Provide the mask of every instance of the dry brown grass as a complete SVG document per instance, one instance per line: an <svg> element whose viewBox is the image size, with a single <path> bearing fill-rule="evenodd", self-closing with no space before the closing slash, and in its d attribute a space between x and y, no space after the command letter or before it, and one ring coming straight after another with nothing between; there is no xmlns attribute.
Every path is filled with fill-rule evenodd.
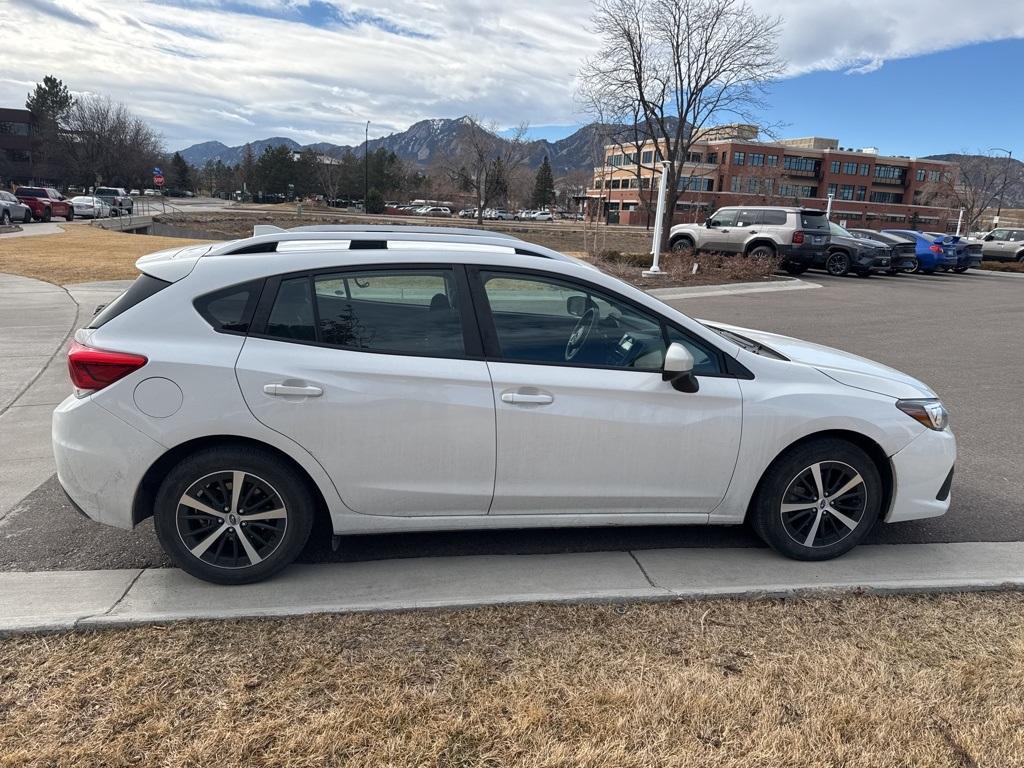
<svg viewBox="0 0 1024 768"><path fill-rule="evenodd" d="M736 282L756 282L773 280L779 265L776 259L756 259L739 256L714 253L665 252L659 261L664 276L651 278L642 276L642 271L650 267L651 254L620 253L615 251L607 251L595 258L582 255L605 272L641 288L651 288L718 284ZM697 273L692 272L695 261L698 265Z"/></svg>
<svg viewBox="0 0 1024 768"><path fill-rule="evenodd" d="M982 261L981 269L996 271L1013 272L1024 273L1024 263L1020 262L1006 262Z"/></svg>
<svg viewBox="0 0 1024 768"><path fill-rule="evenodd" d="M86 281L134 278L138 274L133 263L143 255L166 248L186 246L200 241L175 238L136 235L75 224L68 226L63 234L32 236L0 239L0 272L17 274L61 285Z"/></svg>
<svg viewBox="0 0 1024 768"><path fill-rule="evenodd" d="M0 641L0 766L491 766L495 767L802 766L988 766L1007 768L1024 764L1024 597L1021 593L919 597L845 597L837 599L691 602L621 606L544 606L317 617L287 620L186 623L124 630L13 638Z"/></svg>

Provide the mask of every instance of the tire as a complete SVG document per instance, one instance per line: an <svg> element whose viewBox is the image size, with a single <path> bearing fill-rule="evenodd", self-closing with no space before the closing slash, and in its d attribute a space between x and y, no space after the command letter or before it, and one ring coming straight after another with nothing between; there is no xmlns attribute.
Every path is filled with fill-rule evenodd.
<svg viewBox="0 0 1024 768"><path fill-rule="evenodd" d="M41 219L42 222L50 222L52 214L50 207L46 207L43 212Z"/></svg>
<svg viewBox="0 0 1024 768"><path fill-rule="evenodd" d="M9 226L11 223L11 218L10 211L5 208L0 213L0 226Z"/></svg>
<svg viewBox="0 0 1024 768"><path fill-rule="evenodd" d="M28 224L32 222L33 217L30 209L25 212L23 216L23 223Z"/></svg>
<svg viewBox="0 0 1024 768"><path fill-rule="evenodd" d="M69 207L66 213L65 218L66 222L72 222L74 219L74 213L73 209Z"/></svg>
<svg viewBox="0 0 1024 768"><path fill-rule="evenodd" d="M911 274L917 274L921 272L920 261L915 258L914 260L914 264L913 268L908 272Z"/></svg>
<svg viewBox="0 0 1024 768"><path fill-rule="evenodd" d="M966 272L969 268L970 267L957 267L952 270L957 274L962 274Z"/></svg>
<svg viewBox="0 0 1024 768"><path fill-rule="evenodd" d="M783 268L789 275L799 275L805 273L808 268L805 264L788 263L783 266Z"/></svg>
<svg viewBox="0 0 1024 768"><path fill-rule="evenodd" d="M764 243L755 246L748 251L747 256L751 258L766 259L772 259L776 257L776 249L771 245Z"/></svg>
<svg viewBox="0 0 1024 768"><path fill-rule="evenodd" d="M824 437L787 450L770 465L757 489L750 513L750 522L757 535L774 550L793 559L809 561L826 560L845 554L862 541L877 521L882 508L883 488L877 466L863 450L845 440ZM821 479L825 501L816 489L815 466ZM843 495L828 496L843 489L849 482L854 484Z"/></svg>
<svg viewBox="0 0 1024 768"><path fill-rule="evenodd" d="M828 274L835 276L844 276L850 271L850 261L849 257L845 252L836 250L827 255L825 263L825 269Z"/></svg>
<svg viewBox="0 0 1024 768"><path fill-rule="evenodd" d="M694 250L694 242L687 237L680 237L671 242L670 249L672 252L679 253L689 250Z"/></svg>
<svg viewBox="0 0 1024 768"><path fill-rule="evenodd" d="M308 540L315 516L315 502L305 479L277 457L258 449L241 446L223 446L203 449L187 457L168 473L158 492L154 506L154 524L161 546L176 565L197 578L220 584L246 584L266 579L289 565L298 555ZM234 504L232 487L239 474L243 477L239 499ZM179 503L187 496L198 503L204 503L205 511ZM246 516L275 512L275 517L246 522ZM200 547L206 547L196 555L192 553Z"/></svg>

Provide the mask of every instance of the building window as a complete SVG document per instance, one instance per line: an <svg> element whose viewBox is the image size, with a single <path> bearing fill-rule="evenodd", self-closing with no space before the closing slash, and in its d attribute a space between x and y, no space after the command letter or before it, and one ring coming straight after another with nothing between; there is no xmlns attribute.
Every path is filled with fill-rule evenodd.
<svg viewBox="0 0 1024 768"><path fill-rule="evenodd" d="M770 167L776 167L778 164L778 155L767 155L767 165Z"/></svg>
<svg viewBox="0 0 1024 768"><path fill-rule="evenodd" d="M602 179L597 179L595 182L594 188L597 189L603 189L604 185L604 180Z"/></svg>
<svg viewBox="0 0 1024 768"><path fill-rule="evenodd" d="M699 163L703 162L703 157L701 153L690 152L688 155L687 162L695 163Z"/></svg>
<svg viewBox="0 0 1024 768"><path fill-rule="evenodd" d="M916 172L916 182L925 182L927 172L923 169L918 169Z"/></svg>
<svg viewBox="0 0 1024 768"><path fill-rule="evenodd" d="M902 203L902 195L898 193L884 192L877 192L873 191L870 195L870 201L877 203L898 204Z"/></svg>
<svg viewBox="0 0 1024 768"><path fill-rule="evenodd" d="M736 193L741 192L741 187L743 180L743 176L732 176L730 180L730 191Z"/></svg>
<svg viewBox="0 0 1024 768"><path fill-rule="evenodd" d="M840 192L840 199L845 200L852 200L854 195L854 189L853 185L842 185Z"/></svg>
<svg viewBox="0 0 1024 768"><path fill-rule="evenodd" d="M9 161L21 163L29 162L30 158L29 154L26 150L8 149L6 152L6 156Z"/></svg>
<svg viewBox="0 0 1024 768"><path fill-rule="evenodd" d="M837 175L840 171L840 161L836 160L832 160L830 164L830 172Z"/></svg>
<svg viewBox="0 0 1024 768"><path fill-rule="evenodd" d="M859 172L861 176L868 176L870 171L870 166L866 163L861 163L859 166Z"/></svg>
<svg viewBox="0 0 1024 768"><path fill-rule="evenodd" d="M749 177L747 181L747 192L751 194L756 194L759 188L758 179L757 177Z"/></svg>
<svg viewBox="0 0 1024 768"><path fill-rule="evenodd" d="M928 177L930 182L939 182L942 174L938 171L929 171Z"/></svg>
<svg viewBox="0 0 1024 768"><path fill-rule="evenodd" d="M833 183L829 183L827 187L827 194L829 195L836 196L837 192L837 184Z"/></svg>
<svg viewBox="0 0 1024 768"><path fill-rule="evenodd" d="M901 182L903 181L906 169L902 167L886 165L876 165L875 170L875 179L893 180Z"/></svg>
<svg viewBox="0 0 1024 768"><path fill-rule="evenodd" d="M653 159L654 155L653 151L649 150L642 153L642 164L649 164L653 163Z"/></svg>
<svg viewBox="0 0 1024 768"><path fill-rule="evenodd" d="M753 166L764 166L765 156L763 153L752 153L750 156L750 164Z"/></svg>
<svg viewBox="0 0 1024 768"><path fill-rule="evenodd" d="M856 189L856 194L855 199L858 201L864 201L866 198L867 188L864 186L858 186Z"/></svg>
<svg viewBox="0 0 1024 768"><path fill-rule="evenodd" d="M855 175L857 172L857 163L853 162L845 162L842 169L844 174L849 175Z"/></svg>
<svg viewBox="0 0 1024 768"><path fill-rule="evenodd" d="M621 186L621 179L612 179L610 182L610 189L619 189Z"/></svg>
<svg viewBox="0 0 1024 768"><path fill-rule="evenodd" d="M707 155L706 162L709 164L717 164L718 159L717 157L717 153L708 153Z"/></svg>
<svg viewBox="0 0 1024 768"><path fill-rule="evenodd" d="M8 122L0 122L0 134L8 134L22 136L28 136L30 131L30 127L28 123L14 122Z"/></svg>
<svg viewBox="0 0 1024 768"><path fill-rule="evenodd" d="M609 160L609 164L613 167L620 167L623 163L623 159L624 159L622 154L615 154L610 156Z"/></svg>
<svg viewBox="0 0 1024 768"><path fill-rule="evenodd" d="M651 187L652 177L647 176L640 179L642 189L650 189Z"/></svg>
<svg viewBox="0 0 1024 768"><path fill-rule="evenodd" d="M745 165L745 152L734 151L733 161L735 165Z"/></svg>
<svg viewBox="0 0 1024 768"><path fill-rule="evenodd" d="M820 169L820 161L811 158L785 155L783 164L785 169L790 170L817 173Z"/></svg>

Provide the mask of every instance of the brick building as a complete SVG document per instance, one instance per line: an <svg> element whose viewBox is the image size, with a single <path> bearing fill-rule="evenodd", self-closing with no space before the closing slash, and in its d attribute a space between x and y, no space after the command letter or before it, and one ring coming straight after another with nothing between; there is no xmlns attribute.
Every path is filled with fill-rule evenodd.
<svg viewBox="0 0 1024 768"><path fill-rule="evenodd" d="M725 126L705 131L693 144L678 185L683 192L674 212L674 221L699 221L722 205L795 205L825 209L828 194L833 194L832 219L852 227L885 228L932 228L944 230L955 226L957 213L945 208L926 205L928 188L956 171L955 163L880 155L877 149L842 149L836 139L812 137L766 142L758 141L756 126ZM644 224L653 219L654 199L660 176L658 144L652 141L635 144L613 144L605 147L605 165L595 168L593 182L586 194L596 210L626 224Z"/></svg>
<svg viewBox="0 0 1024 768"><path fill-rule="evenodd" d="M33 155L33 128L31 114L28 110L20 109L0 108L0 188L7 189L16 184L54 184L63 174L59 164L55 162L42 162Z"/></svg>

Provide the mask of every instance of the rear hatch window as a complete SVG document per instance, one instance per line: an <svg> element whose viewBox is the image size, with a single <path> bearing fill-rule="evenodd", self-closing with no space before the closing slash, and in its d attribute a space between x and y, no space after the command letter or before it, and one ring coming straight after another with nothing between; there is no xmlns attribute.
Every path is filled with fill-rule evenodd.
<svg viewBox="0 0 1024 768"><path fill-rule="evenodd" d="M829 221L826 217L824 212L818 212L802 211L800 215L801 221L801 228L805 230L816 230L825 233L830 233Z"/></svg>
<svg viewBox="0 0 1024 768"><path fill-rule="evenodd" d="M86 328L97 329L124 312L159 292L171 284L170 283L142 273L127 290L111 302L100 309Z"/></svg>

